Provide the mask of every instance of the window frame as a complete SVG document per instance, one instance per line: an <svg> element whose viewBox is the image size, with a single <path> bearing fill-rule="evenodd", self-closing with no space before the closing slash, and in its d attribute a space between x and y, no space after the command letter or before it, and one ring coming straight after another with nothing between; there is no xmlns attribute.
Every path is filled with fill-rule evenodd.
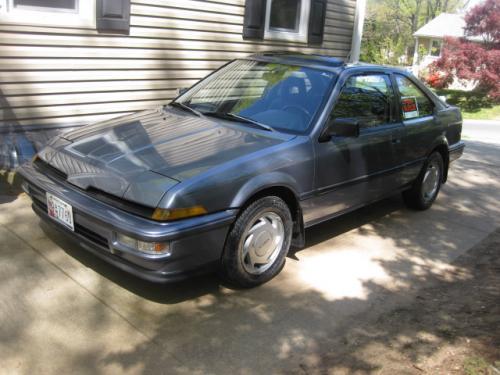
<svg viewBox="0 0 500 375"><path fill-rule="evenodd" d="M401 73L396 72L392 74L391 73L391 77L396 96L396 102L399 117L401 122L405 123L403 122L418 120L428 117L435 117L435 112L438 107L437 103L428 94L421 86L421 85L409 76ZM401 101L402 95L399 89L399 86L397 82L397 76L400 76L410 81L432 104L433 108L432 113L429 115L405 119L402 112Z"/></svg>
<svg viewBox="0 0 500 375"><path fill-rule="evenodd" d="M400 122L400 107L399 92L395 90L392 74L388 72L380 71L368 71L366 72L358 72L345 76L334 103L329 112L329 117L333 117L333 113L340 97L346 85L347 81L353 77L364 76L384 76L388 87L393 92L392 105L392 109L389 121L373 126L366 126L360 125L360 134L367 132L372 132L378 129L383 129L388 127L392 127L396 124Z"/></svg>
<svg viewBox="0 0 500 375"><path fill-rule="evenodd" d="M271 8L273 0L268 0L266 3L264 29L264 40L278 40L292 42L308 43L309 22L311 7L311 0L299 0L300 4L299 14L297 18L298 26L298 31L293 31L279 30L270 28Z"/></svg>
<svg viewBox="0 0 500 375"><path fill-rule="evenodd" d="M96 0L77 0L78 11L74 12L41 7L40 5L40 9L18 8L14 7L14 0L0 0L0 21L8 24L38 26L50 26L57 27L62 26L72 28L87 28L96 29Z"/></svg>
<svg viewBox="0 0 500 375"><path fill-rule="evenodd" d="M442 52L442 40L440 39L435 38L431 38L429 43L429 47L428 56L432 57L433 58L438 58L441 56ZM434 41L439 43L439 54L437 55L433 55L432 53L432 49Z"/></svg>

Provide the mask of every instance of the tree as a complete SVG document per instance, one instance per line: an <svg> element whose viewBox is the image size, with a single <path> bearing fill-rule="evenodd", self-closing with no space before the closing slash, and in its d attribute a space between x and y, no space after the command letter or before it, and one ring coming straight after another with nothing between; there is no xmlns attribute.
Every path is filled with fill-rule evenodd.
<svg viewBox="0 0 500 375"><path fill-rule="evenodd" d="M416 30L433 18L443 12L452 12L462 7L465 0L368 0L362 45L361 59L367 62L383 64L409 64L415 48L413 34Z"/></svg>
<svg viewBox="0 0 500 375"><path fill-rule="evenodd" d="M480 36L483 38L483 42L491 48L499 48L498 44L500 43L500 0L486 0L485 2L474 7L465 17L466 26L465 31L466 35L471 36Z"/></svg>
<svg viewBox="0 0 500 375"><path fill-rule="evenodd" d="M449 86L457 78L463 80L471 80L477 83L476 90L483 92L496 101L500 101L500 0L487 0L472 9L465 17L466 25L465 32L466 38L446 38L441 57L435 62L429 66L429 75L426 80L432 87L443 88Z"/></svg>

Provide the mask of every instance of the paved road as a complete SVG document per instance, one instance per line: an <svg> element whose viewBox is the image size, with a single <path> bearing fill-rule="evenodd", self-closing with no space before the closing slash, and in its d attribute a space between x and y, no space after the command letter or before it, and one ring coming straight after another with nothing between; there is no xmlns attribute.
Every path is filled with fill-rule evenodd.
<svg viewBox="0 0 500 375"><path fill-rule="evenodd" d="M462 274L450 263L500 226L500 128L488 125L466 124L464 134L467 144L466 154L451 168L449 180L432 209L425 212L413 212L404 207L399 197L394 197L308 230L306 248L289 257L284 272L265 286L252 290L232 290L220 284L217 278L209 276L170 286L156 286L136 280L102 263L40 224L31 211L27 197L0 196L0 364L6 373L99 373L249 373L298 372L320 363L325 353L332 353L359 329L359 323L382 314L413 299L417 291L437 275L451 282ZM338 360L334 369L354 370L364 353L360 352ZM375 367L378 360L376 356L362 359Z"/></svg>
<svg viewBox="0 0 500 375"><path fill-rule="evenodd" d="M490 143L500 143L499 129L500 127L500 121L469 120L466 120L464 127L464 140L481 140L486 141Z"/></svg>

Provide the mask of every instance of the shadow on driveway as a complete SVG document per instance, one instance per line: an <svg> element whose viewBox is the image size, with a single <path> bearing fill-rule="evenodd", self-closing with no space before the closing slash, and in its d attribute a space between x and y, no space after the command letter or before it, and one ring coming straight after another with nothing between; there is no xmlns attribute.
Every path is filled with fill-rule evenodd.
<svg viewBox="0 0 500 375"><path fill-rule="evenodd" d="M222 287L232 289L234 288L219 278L215 272L205 274L179 282L164 284L155 284L140 279L110 265L74 243L71 239L66 238L61 232L41 221L39 222L45 234L55 243L70 255L86 266L94 270L104 277L137 295L152 301L164 304L174 304L204 295L216 292ZM292 250L288 257L297 260L296 255L299 251L306 251L310 247L329 239L331 239L351 230L378 219L396 210L404 209L403 203L398 195L378 202L350 213L315 226L306 230L306 247L297 251Z"/></svg>
<svg viewBox="0 0 500 375"><path fill-rule="evenodd" d="M105 353L94 347L71 354L74 371L99 372L102 366L146 373L328 373L370 373L383 370L387 373L422 373L422 360L436 353L445 344L456 344L470 339L478 348L499 346L498 301L500 297L498 278L498 233L478 246L484 254L475 258L476 250L458 258L500 226L500 174L492 165L498 165L498 148L485 144L468 142L467 154L450 170L450 179L433 208L425 212L416 212L405 209L398 195L307 230L307 247L291 255L283 272L268 284L252 290L233 290L221 284L217 277L209 275L170 285L156 285L136 279L110 266L67 241L50 229L44 232L72 257L104 277L92 277L84 287L99 299L79 313L95 316L91 325L80 324L76 334L89 338L107 327L106 312L109 307L148 339L129 348ZM36 289L36 285L28 283L18 269L4 271L0 279L11 284L8 290ZM19 315L16 324L6 337L12 344L22 340L30 319L30 311ZM54 264L62 252L55 248L50 250ZM498 354L493 350L485 354L490 361ZM63 303L55 303L57 309L70 309Z"/></svg>

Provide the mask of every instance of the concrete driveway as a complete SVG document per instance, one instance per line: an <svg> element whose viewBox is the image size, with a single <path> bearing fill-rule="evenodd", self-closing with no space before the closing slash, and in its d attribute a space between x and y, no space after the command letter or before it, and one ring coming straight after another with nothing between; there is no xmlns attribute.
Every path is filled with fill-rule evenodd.
<svg viewBox="0 0 500 375"><path fill-rule="evenodd" d="M461 275L451 263L500 226L500 124L473 123L465 125L466 155L451 167L449 179L433 208L423 213L407 210L399 197L391 198L307 230L307 247L289 257L284 271L267 285L251 290L233 290L221 285L217 277L209 276L174 285L158 286L139 281L112 268L61 238L56 233L42 225L32 212L26 196L0 195L0 372L13 373L190 373L247 373L300 372L319 363L324 354L335 352L345 338L360 329L360 324L412 300L417 292L437 277L452 281ZM353 353L349 358L339 358L336 364L347 372L356 368L361 360L368 366L377 365L377 356L362 359Z"/></svg>

